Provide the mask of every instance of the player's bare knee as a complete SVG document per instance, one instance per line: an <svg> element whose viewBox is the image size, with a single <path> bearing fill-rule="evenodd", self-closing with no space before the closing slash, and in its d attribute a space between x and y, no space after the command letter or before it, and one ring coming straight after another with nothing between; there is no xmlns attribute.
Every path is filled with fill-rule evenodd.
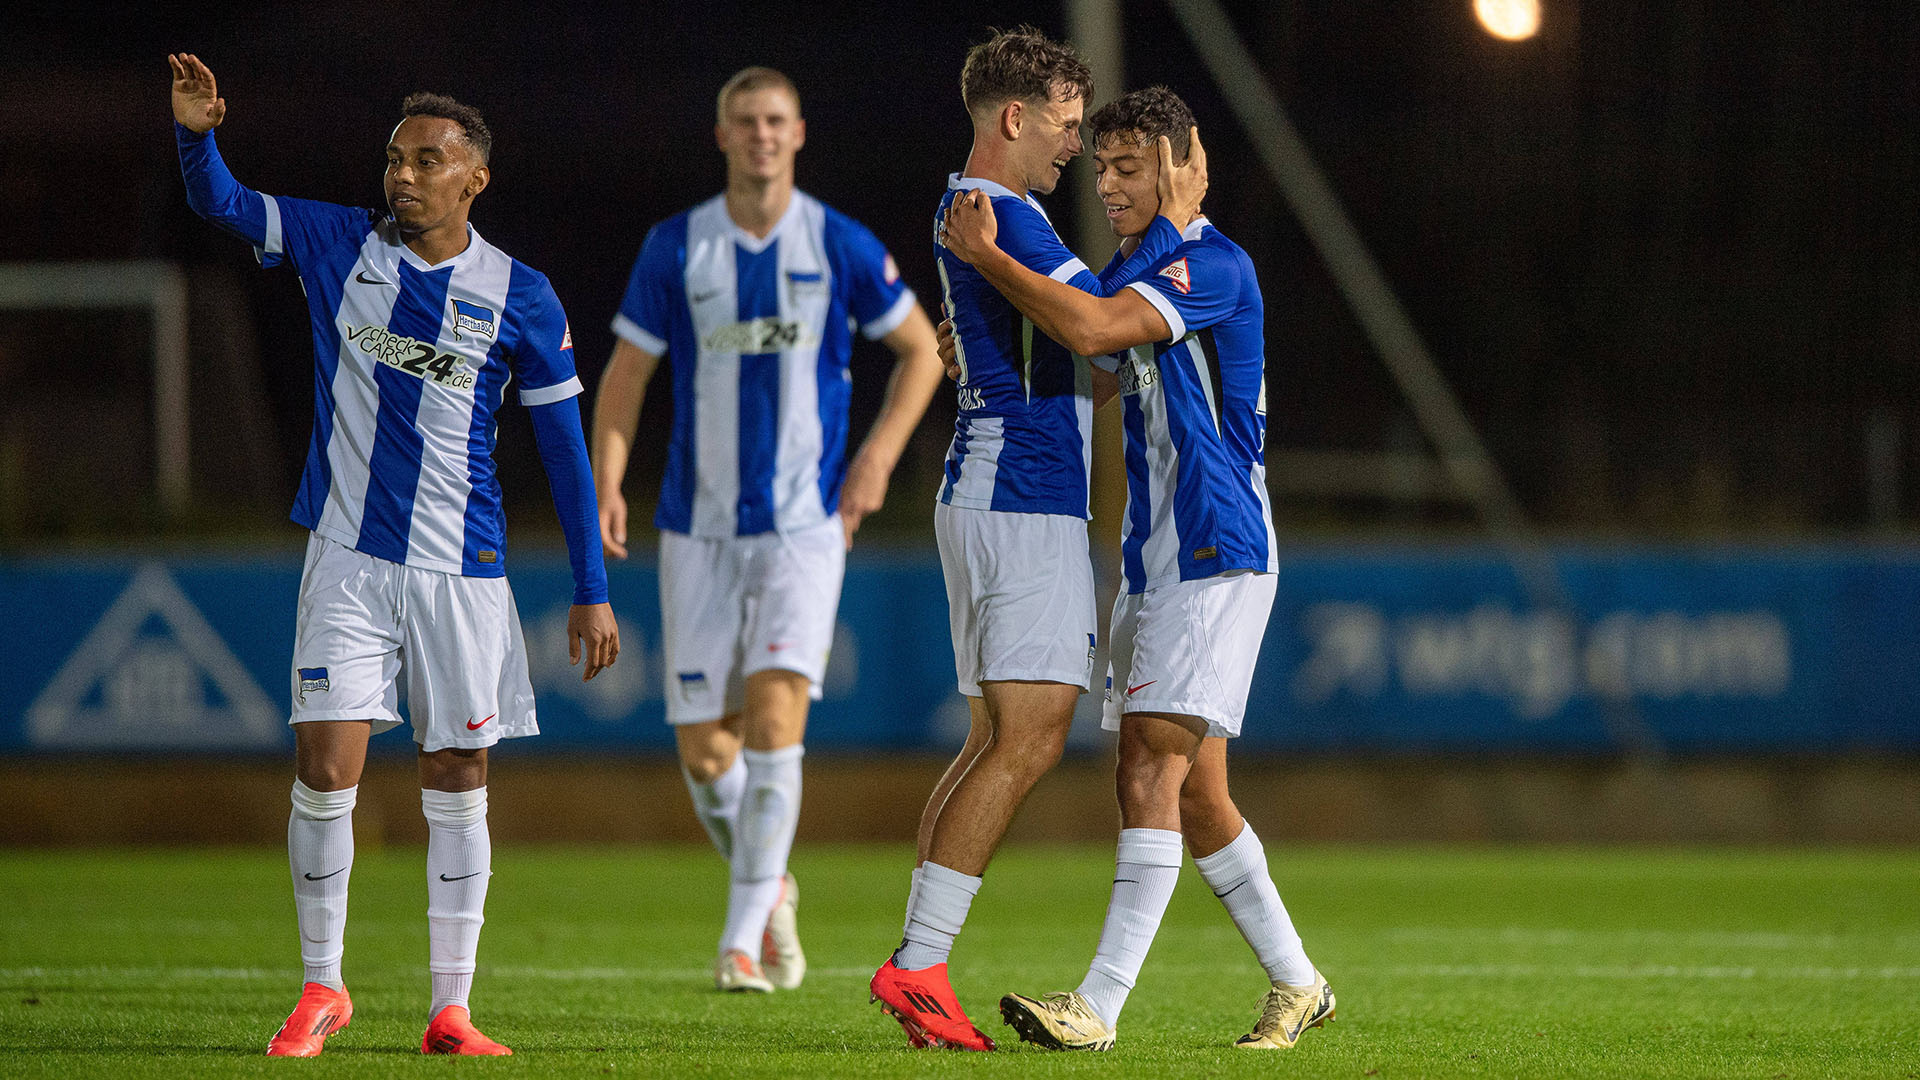
<svg viewBox="0 0 1920 1080"><path fill-rule="evenodd" d="M430 752L422 750L419 754L419 766L420 782L423 789L452 792L471 791L487 785L487 752L485 748L468 748L450 747Z"/></svg>
<svg viewBox="0 0 1920 1080"><path fill-rule="evenodd" d="M681 752L681 763L688 777L697 783L706 784L713 782L730 769L735 759L733 754L723 754L711 748L701 751L690 752L684 747Z"/></svg>

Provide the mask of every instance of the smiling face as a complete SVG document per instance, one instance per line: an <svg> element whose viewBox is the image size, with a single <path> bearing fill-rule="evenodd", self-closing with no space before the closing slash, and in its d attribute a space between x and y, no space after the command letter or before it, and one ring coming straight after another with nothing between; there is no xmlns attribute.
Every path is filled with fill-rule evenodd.
<svg viewBox="0 0 1920 1080"><path fill-rule="evenodd" d="M384 186L388 207L403 234L416 234L465 221L473 197L485 187L490 174L487 165L478 159L459 124L443 117L413 116L403 121L394 131L388 147Z"/></svg>
<svg viewBox="0 0 1920 1080"><path fill-rule="evenodd" d="M1051 193L1059 182L1064 166L1083 151L1080 130L1084 114L1084 99L1074 87L1055 83L1054 93L1042 103L1021 102L1019 131L1014 141L1018 161L1025 176L1027 189L1044 194ZM1074 95L1063 100L1061 95L1066 93Z"/></svg>
<svg viewBox="0 0 1920 1080"><path fill-rule="evenodd" d="M1157 148L1139 132L1120 131L1102 134L1100 145L1095 149L1096 188L1114 233L1122 238L1143 235L1160 211L1160 200L1157 187L1159 164Z"/></svg>
<svg viewBox="0 0 1920 1080"><path fill-rule="evenodd" d="M759 183L792 182L797 152L805 143L805 127L795 96L783 87L769 86L732 93L725 102L715 129L716 142L726 158L729 179L744 179Z"/></svg>

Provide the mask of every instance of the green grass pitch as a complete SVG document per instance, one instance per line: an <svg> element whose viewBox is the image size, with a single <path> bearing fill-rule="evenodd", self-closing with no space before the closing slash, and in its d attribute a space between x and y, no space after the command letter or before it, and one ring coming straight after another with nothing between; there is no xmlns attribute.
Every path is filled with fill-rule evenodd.
<svg viewBox="0 0 1920 1080"><path fill-rule="evenodd" d="M0 1076L375 1076L472 1075L918 1077L922 1076L1655 1077L1920 1077L1920 857L1911 851L1856 852L1390 848L1288 849L1272 837L1268 851L1284 897L1339 998L1339 1019L1287 1053L1248 1053L1227 1046L1253 1022L1265 980L1224 914L1189 866L1108 1055L1054 1055L1012 1042L995 1009L1000 993L1071 988L1090 960L1111 879L1110 848L1011 848L992 867L954 958L955 987L981 1027L1006 1040L996 1055L909 1051L897 1026L866 1001L865 979L897 940L910 858L906 849L802 845L795 858L812 971L802 990L765 997L715 994L707 975L725 889L721 862L705 849L498 849L473 1003L481 1027L518 1050L514 1059L448 1061L418 1055L426 1005L423 857L419 850L362 850L353 872L346 972L357 1014L317 1062L267 1061L261 1050L298 992L297 949L283 855L267 850L0 852Z"/></svg>

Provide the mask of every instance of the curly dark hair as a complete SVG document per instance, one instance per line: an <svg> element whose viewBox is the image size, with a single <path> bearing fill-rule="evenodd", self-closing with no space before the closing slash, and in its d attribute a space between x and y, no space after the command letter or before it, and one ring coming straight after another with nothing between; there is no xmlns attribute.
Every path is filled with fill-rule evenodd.
<svg viewBox="0 0 1920 1080"><path fill-rule="evenodd" d="M447 119L461 126L464 138L481 163L486 164L490 158L491 133L480 111L449 96L430 92L417 92L407 96L402 103L403 118L423 116Z"/></svg>
<svg viewBox="0 0 1920 1080"><path fill-rule="evenodd" d="M1092 146L1098 150L1107 140L1150 146L1162 134L1170 140L1173 159L1177 164L1186 161L1190 148L1190 128L1195 125L1194 115L1182 99L1165 86L1154 86L1128 93L1100 108L1088 119Z"/></svg>
<svg viewBox="0 0 1920 1080"><path fill-rule="evenodd" d="M1028 24L995 33L990 40L972 47L967 53L961 76L962 101L970 112L1000 106L1010 101L1041 102L1055 99L1057 86L1064 84L1066 91L1059 100L1090 99L1094 89L1091 71L1068 44L1055 41Z"/></svg>

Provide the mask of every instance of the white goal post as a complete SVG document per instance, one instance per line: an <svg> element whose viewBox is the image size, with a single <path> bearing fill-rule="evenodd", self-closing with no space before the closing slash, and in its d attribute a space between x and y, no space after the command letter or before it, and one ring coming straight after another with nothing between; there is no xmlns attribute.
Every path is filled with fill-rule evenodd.
<svg viewBox="0 0 1920 1080"><path fill-rule="evenodd" d="M169 518L180 516L190 503L188 395L188 318L186 277L179 265L157 260L0 263L0 310L33 310L142 309L151 317L154 348L154 382L153 403L155 479L161 511Z"/></svg>

